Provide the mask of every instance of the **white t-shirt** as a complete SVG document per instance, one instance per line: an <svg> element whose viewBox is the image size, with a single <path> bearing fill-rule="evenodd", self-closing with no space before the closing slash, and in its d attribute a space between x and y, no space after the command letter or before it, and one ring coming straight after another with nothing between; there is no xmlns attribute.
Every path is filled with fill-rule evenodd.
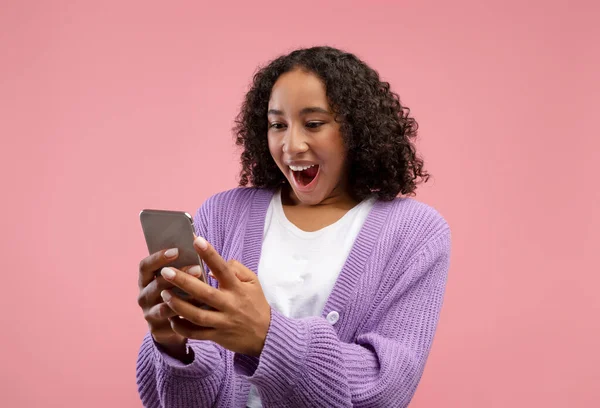
<svg viewBox="0 0 600 408"><path fill-rule="evenodd" d="M322 311L358 234L375 202L375 198L366 199L350 210L338 221L317 231L307 232L298 228L287 219L284 212L280 192L275 193L268 208L265 221L263 245L258 270L258 277L267 300L270 306L286 317L297 318L321 315ZM252 385L247 404L250 408L262 407L257 390Z"/></svg>

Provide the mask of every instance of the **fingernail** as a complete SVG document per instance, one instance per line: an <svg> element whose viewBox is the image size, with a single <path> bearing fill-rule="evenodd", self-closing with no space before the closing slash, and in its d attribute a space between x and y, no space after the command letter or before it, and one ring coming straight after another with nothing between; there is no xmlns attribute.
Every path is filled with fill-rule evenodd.
<svg viewBox="0 0 600 408"><path fill-rule="evenodd" d="M208 244L206 240L205 239L201 237L197 237L194 242L195 245L202 250L206 250L208 248Z"/></svg>
<svg viewBox="0 0 600 408"><path fill-rule="evenodd" d="M176 273L172 269L165 267L166 268L162 268L161 273L162 276L166 279L172 279L175 277Z"/></svg>
<svg viewBox="0 0 600 408"><path fill-rule="evenodd" d="M187 270L187 273L195 277L201 277L202 275L202 270L200 266L201 265L195 265Z"/></svg>
<svg viewBox="0 0 600 408"><path fill-rule="evenodd" d="M176 248L171 248L173 249L168 249L164 254L166 258L173 258L177 256L178 254L178 249Z"/></svg>
<svg viewBox="0 0 600 408"><path fill-rule="evenodd" d="M164 291L161 291L161 296L164 301L167 302L172 298L171 294L166 290L162 290Z"/></svg>

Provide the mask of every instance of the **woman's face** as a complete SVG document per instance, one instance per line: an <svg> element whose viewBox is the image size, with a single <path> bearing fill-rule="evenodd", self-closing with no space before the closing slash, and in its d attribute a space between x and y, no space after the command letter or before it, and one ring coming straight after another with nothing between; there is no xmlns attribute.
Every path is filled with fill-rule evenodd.
<svg viewBox="0 0 600 408"><path fill-rule="evenodd" d="M347 196L346 175L346 150L340 131L340 124L334 120L334 115L328 103L324 85L317 75L297 69L281 75L273 86L268 107L268 141L270 153L292 188L291 199L298 204L315 205Z"/></svg>

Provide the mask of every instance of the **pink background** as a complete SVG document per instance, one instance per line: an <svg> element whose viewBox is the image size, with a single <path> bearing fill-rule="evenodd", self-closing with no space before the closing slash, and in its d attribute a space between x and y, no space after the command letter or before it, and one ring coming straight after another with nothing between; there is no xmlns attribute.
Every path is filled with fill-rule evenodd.
<svg viewBox="0 0 600 408"><path fill-rule="evenodd" d="M1 306L0 405L10 407L140 407L135 384L135 360L146 326L136 302L138 261L147 254L137 216L141 208L152 207L193 211L211 194L235 186L238 167L230 127L256 65L299 46L329 44L353 51L377 69L401 96L420 123L421 149L435 180L421 189L418 198L438 208L453 228L453 256L447 292L436 340L412 407L590 407L598 404L600 310L599 271L600 221L598 111L600 105L599 2L480 2L341 2L189 2L107 1L2 1L0 6L1 251L3 267Z"/></svg>

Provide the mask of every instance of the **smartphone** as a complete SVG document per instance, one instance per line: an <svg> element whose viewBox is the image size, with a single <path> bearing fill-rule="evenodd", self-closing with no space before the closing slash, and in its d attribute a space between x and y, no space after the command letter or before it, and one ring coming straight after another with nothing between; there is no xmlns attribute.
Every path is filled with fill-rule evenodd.
<svg viewBox="0 0 600 408"><path fill-rule="evenodd" d="M179 255L176 259L165 266L171 266L175 268L180 269L185 266L189 266L200 265L202 273L201 280L207 283L206 270L201 259L193 246L194 236L193 219L188 213L179 211L173 211L149 209L145 209L140 212L140 219L148 250L150 254L166 249L175 248L179 249ZM189 298L188 294L178 288L174 288L175 293L183 298ZM160 270L155 273L160 274Z"/></svg>

